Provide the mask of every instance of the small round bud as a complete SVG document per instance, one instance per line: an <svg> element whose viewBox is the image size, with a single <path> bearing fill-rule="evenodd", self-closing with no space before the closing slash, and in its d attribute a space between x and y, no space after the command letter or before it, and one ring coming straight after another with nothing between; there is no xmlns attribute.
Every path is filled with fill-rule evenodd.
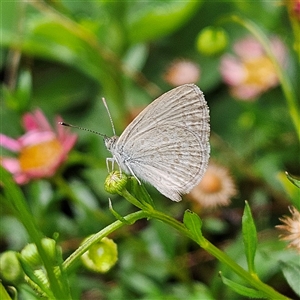
<svg viewBox="0 0 300 300"><path fill-rule="evenodd" d="M21 254L24 260L34 268L42 266L42 262L36 246L35 244L31 243L27 245L22 249ZM56 262L56 244L55 240L48 238L43 238L41 242L44 250L45 250L46 254L50 257L52 261Z"/></svg>
<svg viewBox="0 0 300 300"><path fill-rule="evenodd" d="M105 237L102 240L92 245L81 257L82 262L85 267L90 270L95 272L104 273L110 270L114 266L118 259L118 255L117 246L112 239ZM89 237L82 242L84 243Z"/></svg>
<svg viewBox="0 0 300 300"><path fill-rule="evenodd" d="M17 256L17 253L14 251L5 251L7 252L3 252L0 256L0 275L1 279L7 282L12 283L16 285L22 281L24 277L24 273Z"/></svg>
<svg viewBox="0 0 300 300"><path fill-rule="evenodd" d="M106 191L111 194L120 194L125 187L127 183L127 175L118 171L114 171L109 174L106 179L105 182L104 186Z"/></svg>
<svg viewBox="0 0 300 300"><path fill-rule="evenodd" d="M209 26L209 27L204 28L198 35L196 43L197 50L201 53L209 56L216 55L224 51L227 46L228 42L228 37L226 32L223 28Z"/></svg>

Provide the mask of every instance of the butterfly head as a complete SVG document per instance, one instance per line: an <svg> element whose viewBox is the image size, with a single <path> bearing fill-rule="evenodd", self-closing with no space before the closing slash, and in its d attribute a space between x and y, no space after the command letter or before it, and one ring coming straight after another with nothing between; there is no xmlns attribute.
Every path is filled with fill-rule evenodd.
<svg viewBox="0 0 300 300"><path fill-rule="evenodd" d="M105 145L107 149L111 152L112 152L119 137L115 135L111 137L109 137L105 136L104 139Z"/></svg>

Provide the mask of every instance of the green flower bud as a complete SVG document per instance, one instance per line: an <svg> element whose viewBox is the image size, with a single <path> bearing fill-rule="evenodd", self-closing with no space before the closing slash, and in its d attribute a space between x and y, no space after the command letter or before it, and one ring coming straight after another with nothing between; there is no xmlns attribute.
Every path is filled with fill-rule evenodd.
<svg viewBox="0 0 300 300"><path fill-rule="evenodd" d="M39 270L34 270L34 273L35 275L44 285L49 287L49 284L47 276L43 270L41 269L37 269Z"/></svg>
<svg viewBox="0 0 300 300"><path fill-rule="evenodd" d="M114 266L118 259L118 255L117 246L114 241L106 237L105 236L102 240L92 245L81 257L82 262L85 267L90 270L96 272L100 273L104 273L110 270ZM84 243L89 237L82 242Z"/></svg>
<svg viewBox="0 0 300 300"><path fill-rule="evenodd" d="M125 187L127 183L127 175L118 171L113 171L115 172L111 172L106 179L105 182L104 186L106 191L111 194L120 194Z"/></svg>
<svg viewBox="0 0 300 300"><path fill-rule="evenodd" d="M47 296L43 291L39 285L28 276L26 274L25 279L25 281L42 297L47 297ZM45 273L42 269L36 269L38 270L34 270L34 274L44 285L45 286L49 288L49 282Z"/></svg>
<svg viewBox="0 0 300 300"><path fill-rule="evenodd" d="M21 254L23 258L31 267L36 268L41 266L42 262L36 246L35 244L31 243L27 245L22 249ZM56 260L56 241L52 239L48 238L43 238L41 241L43 248L52 261L55 262Z"/></svg>
<svg viewBox="0 0 300 300"><path fill-rule="evenodd" d="M227 47L228 41L228 37L226 32L223 28L209 26L209 27L204 28L198 35L196 43L197 50L201 53L205 55L216 55L222 52Z"/></svg>
<svg viewBox="0 0 300 300"><path fill-rule="evenodd" d="M15 285L19 283L23 280L24 276L24 273L17 256L17 253L14 251L6 251L0 255L0 276L4 281L15 284Z"/></svg>

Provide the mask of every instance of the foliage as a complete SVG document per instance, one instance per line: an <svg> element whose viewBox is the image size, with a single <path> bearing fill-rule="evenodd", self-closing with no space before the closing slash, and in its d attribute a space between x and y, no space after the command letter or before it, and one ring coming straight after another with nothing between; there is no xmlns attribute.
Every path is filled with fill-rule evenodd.
<svg viewBox="0 0 300 300"><path fill-rule="evenodd" d="M299 145L300 130L299 119L299 59L300 55L299 38L300 18L293 9L296 0L280 6L276 2L256 1L136 1L57 1L53 2L27 1L2 2L1 43L1 66L3 82L1 89L1 133L16 138L23 134L21 119L24 113L40 108L51 121L57 113L67 122L112 136L111 125L101 98L106 98L117 133L121 133L139 109L172 87L165 74L168 67L178 60L191 61L200 67L200 77L196 82L204 93L210 109L212 160L225 165L235 179L238 193L229 207L194 211L193 203L186 198L178 204L164 198L151 186L141 187L131 179L116 188L114 196L107 192L107 183L114 185L111 176L107 178L105 158L109 156L101 137L90 133L69 128L79 136L75 147L53 177L34 180L20 187L14 183L10 175L1 167L1 216L0 220L1 252L22 266L16 280L5 280L5 272L0 268L1 280L0 291L2 298L37 299L41 297L61 299L194 299L235 299L258 298L287 299L299 296L299 288L295 279L300 269L299 254L279 239L274 227L279 223L278 218L287 213L289 203L300 210L299 181L292 174L300 176ZM252 101L242 101L234 98L222 80L220 69L223 54L231 52L236 42L250 34L257 39L274 65L279 81L278 86L268 90ZM104 275L84 269L80 256L107 236L117 244L118 263ZM286 64L281 66L272 52L269 40L272 35L278 36L287 48ZM22 248L35 244L33 258L38 254L42 265L34 266L22 256ZM210 47L206 47L200 36L208 38ZM50 238L51 247L45 246L44 237ZM0 157L12 155L3 148Z"/></svg>

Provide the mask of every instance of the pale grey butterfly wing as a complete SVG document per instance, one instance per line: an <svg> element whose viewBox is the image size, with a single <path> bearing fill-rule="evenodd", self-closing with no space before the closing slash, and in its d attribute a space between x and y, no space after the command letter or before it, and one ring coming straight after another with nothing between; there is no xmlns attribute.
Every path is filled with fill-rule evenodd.
<svg viewBox="0 0 300 300"><path fill-rule="evenodd" d="M177 201L181 200L181 194L187 194L193 187L199 183L206 169L210 153L209 140L210 127L209 124L209 110L205 100L203 94L197 86L193 84L187 84L178 87L164 94L155 100L142 111L128 126L119 138L111 151L118 164L127 173L134 175L143 181L148 182L164 195L172 200Z"/></svg>

